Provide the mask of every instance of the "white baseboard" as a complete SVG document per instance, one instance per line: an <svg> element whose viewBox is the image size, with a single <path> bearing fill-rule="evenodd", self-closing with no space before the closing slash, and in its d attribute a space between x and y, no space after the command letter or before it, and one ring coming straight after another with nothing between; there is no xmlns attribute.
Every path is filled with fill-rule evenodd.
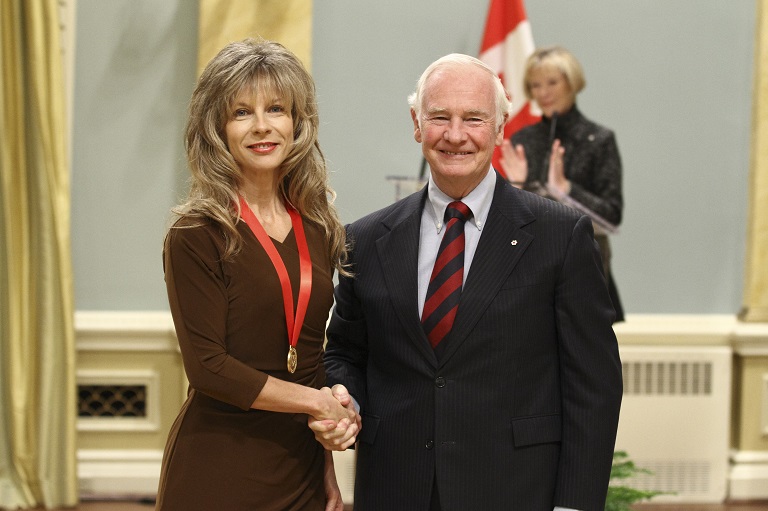
<svg viewBox="0 0 768 511"><path fill-rule="evenodd" d="M84 500L104 499L108 500L115 499L137 500L142 498L154 499L157 493L163 452L153 450L79 450L77 455L79 487L80 497ZM352 449L342 452L333 452L337 479L344 503L349 504L353 503L354 490L355 453Z"/></svg>
<svg viewBox="0 0 768 511"><path fill-rule="evenodd" d="M77 454L79 490L81 498L85 500L96 498L104 499L123 498L154 498L158 487L163 451L149 450L79 450Z"/></svg>
<svg viewBox="0 0 768 511"><path fill-rule="evenodd" d="M768 499L768 452L758 451L751 452L747 451L736 451L731 453L731 468L729 476L729 499L734 500L755 500Z"/></svg>

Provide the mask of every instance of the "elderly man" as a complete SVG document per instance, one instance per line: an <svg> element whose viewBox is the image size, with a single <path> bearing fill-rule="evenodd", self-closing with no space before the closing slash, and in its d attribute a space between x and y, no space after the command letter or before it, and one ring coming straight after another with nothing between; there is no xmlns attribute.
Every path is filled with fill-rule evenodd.
<svg viewBox="0 0 768 511"><path fill-rule="evenodd" d="M602 510L605 501L622 393L621 371L616 339L611 326L614 314L589 218L557 203L512 187L490 167L494 146L501 144L510 104L499 78L480 60L452 53L427 67L409 100L416 138L430 167L430 181L423 190L350 224L352 278L340 278L325 356L328 381L344 404L352 397L362 416L362 428L357 439L355 510L531 511L561 509ZM331 449L347 446L354 431L310 421L318 439Z"/></svg>

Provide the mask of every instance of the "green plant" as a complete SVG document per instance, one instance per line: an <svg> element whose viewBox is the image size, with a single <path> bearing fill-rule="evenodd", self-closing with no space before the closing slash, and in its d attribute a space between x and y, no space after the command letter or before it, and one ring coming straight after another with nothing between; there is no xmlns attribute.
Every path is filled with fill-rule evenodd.
<svg viewBox="0 0 768 511"><path fill-rule="evenodd" d="M605 507L605 511L631 511L631 504L643 500L649 499L662 493L658 491L646 491L616 484L611 484L608 489ZM629 458L627 453L623 451L614 451L613 460L610 476L610 481L623 480L632 477L638 474L653 474L649 470L637 467Z"/></svg>

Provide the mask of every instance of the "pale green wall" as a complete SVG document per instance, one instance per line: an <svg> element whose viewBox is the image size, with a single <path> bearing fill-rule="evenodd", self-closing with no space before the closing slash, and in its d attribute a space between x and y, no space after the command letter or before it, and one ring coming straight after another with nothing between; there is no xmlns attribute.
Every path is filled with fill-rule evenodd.
<svg viewBox="0 0 768 511"><path fill-rule="evenodd" d="M614 240L614 270L627 313L734 313L740 308L744 260L755 4L753 0L527 0L526 5L536 45L562 44L572 50L584 65L588 85L577 100L586 116L615 130L624 165L626 210L621 232ZM394 0L386 2L336 0L315 2L313 61L321 108L321 142L332 167L340 211L347 222L391 201L394 189L384 179L391 174L417 175L420 149L414 141L406 100L422 70L434 59L451 52L478 53L488 0Z"/></svg>
<svg viewBox="0 0 768 511"><path fill-rule="evenodd" d="M72 170L72 237L76 306L77 310L150 310L167 309L161 257L162 243L170 208L181 197L186 175L182 138L188 100L194 86L197 51L197 2L186 0L77 0L77 19Z"/></svg>
<svg viewBox="0 0 768 511"><path fill-rule="evenodd" d="M648 0L641 2L609 0L527 0L526 5L537 45L563 43L581 59L589 83L577 100L585 115L616 130L625 170L625 221L614 243L614 268L628 313L735 313L741 304L748 169L755 0ZM168 210L182 192L185 176L181 138L187 101L195 79L196 2L187 0L78 0L73 185L73 244L76 279L76 307L80 310L166 310L160 251ZM314 0L313 63L321 110L321 143L331 167L342 219L347 222L391 202L394 188L385 181L386 175L417 175L420 159L419 146L414 142L406 100L424 66L449 52L478 53L488 0Z"/></svg>

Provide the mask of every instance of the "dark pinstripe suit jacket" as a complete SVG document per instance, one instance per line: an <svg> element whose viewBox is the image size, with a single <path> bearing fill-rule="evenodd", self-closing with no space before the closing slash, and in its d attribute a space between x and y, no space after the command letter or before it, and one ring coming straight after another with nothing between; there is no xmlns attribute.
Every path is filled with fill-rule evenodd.
<svg viewBox="0 0 768 511"><path fill-rule="evenodd" d="M492 205L463 290L458 313L443 354L438 361L421 327L417 302L417 260L421 211L426 197L426 189L349 225L355 278L341 278L336 291L336 305L329 327L325 361L329 384L344 383L362 407L363 427L359 436L355 497L355 510L427 510L435 477L444 511L499 510L552 511L554 504L583 510L603 510L622 395L621 371L616 340L611 326L613 315L589 219L555 202L515 189L498 176Z"/></svg>

